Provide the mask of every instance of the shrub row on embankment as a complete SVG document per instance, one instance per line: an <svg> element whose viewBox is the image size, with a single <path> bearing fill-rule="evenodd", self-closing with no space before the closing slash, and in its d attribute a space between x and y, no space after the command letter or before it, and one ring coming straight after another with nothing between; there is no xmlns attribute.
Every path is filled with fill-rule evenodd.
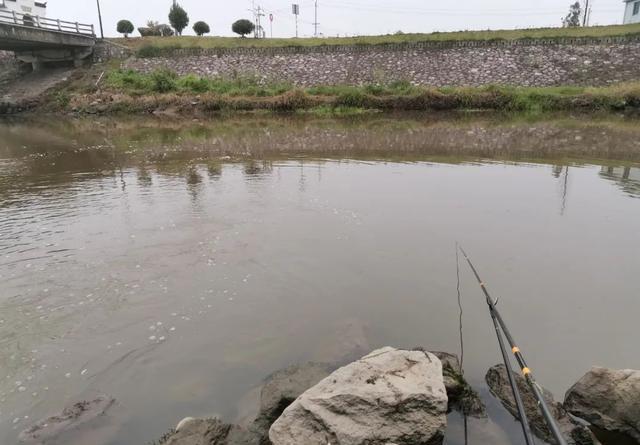
<svg viewBox="0 0 640 445"><path fill-rule="evenodd" d="M466 41L481 42L543 39L548 40L558 40L578 38L632 37L640 34L640 24L625 25L551 28L534 28L530 29L440 32L425 34L397 33L392 35L348 37L247 39L232 37L205 37L185 36L129 38L109 39L138 52L138 56L159 56L180 48L204 49L219 48L258 48L338 46L351 45L377 45L434 42L453 42Z"/></svg>

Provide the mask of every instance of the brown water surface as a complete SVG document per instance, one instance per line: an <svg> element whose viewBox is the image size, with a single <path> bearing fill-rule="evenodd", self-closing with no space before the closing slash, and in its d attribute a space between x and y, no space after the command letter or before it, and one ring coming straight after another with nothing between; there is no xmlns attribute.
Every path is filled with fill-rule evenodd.
<svg viewBox="0 0 640 445"><path fill-rule="evenodd" d="M64 444L146 444L187 416L217 415L234 422L245 414L244 402L265 376L290 364L310 360L340 360L357 351L387 345L459 352L455 241L463 243L500 302L500 308L540 379L559 398L591 365L640 369L637 322L640 314L640 121L621 117L566 117L508 120L499 116L448 116L411 115L343 120L263 117L223 118L210 121L20 119L0 123L0 444L14 444L19 432L68 403L106 393L119 401L109 418L69 439ZM469 443L501 445L520 441L518 426L492 398L482 381L486 370L501 360L488 312L472 275L463 266L461 287L464 310L465 373L490 406L490 420L469 422ZM452 413L447 443L464 444L463 419Z"/></svg>

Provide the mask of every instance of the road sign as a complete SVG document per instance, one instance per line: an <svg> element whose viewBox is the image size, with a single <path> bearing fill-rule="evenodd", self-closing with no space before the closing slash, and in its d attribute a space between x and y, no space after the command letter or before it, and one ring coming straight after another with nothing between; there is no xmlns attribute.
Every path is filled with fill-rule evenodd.
<svg viewBox="0 0 640 445"><path fill-rule="evenodd" d="M271 14L270 13L269 18L272 23L274 21L274 17L273 14Z"/></svg>

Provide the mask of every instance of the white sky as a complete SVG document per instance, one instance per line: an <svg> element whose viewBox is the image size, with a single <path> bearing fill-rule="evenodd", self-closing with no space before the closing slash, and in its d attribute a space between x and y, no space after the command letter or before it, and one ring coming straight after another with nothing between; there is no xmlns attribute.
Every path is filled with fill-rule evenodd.
<svg viewBox="0 0 640 445"><path fill-rule="evenodd" d="M446 1L426 0L319 0L319 31L329 36L384 34L398 32L416 32L522 28L552 26L559 26L561 19L568 11L571 0L452 0ZM251 0L178 0L190 15L190 25L184 34L193 34L191 27L195 21L203 20L209 23L212 29L212 35L233 35L230 29L232 22L239 18L251 18ZM167 14L173 0L100 0L106 36L117 36L115 29L117 21L124 18L131 20L136 27L142 26L150 19L168 23ZM82 22L98 24L96 0L48 0L48 17ZM292 0L254 0L274 17L273 30L274 37L288 37L295 34L295 21L291 11ZM624 7L622 0L591 0L593 7L591 24L621 24ZM300 4L300 36L313 35L314 0L294 0ZM268 17L264 17L265 30L269 33Z"/></svg>

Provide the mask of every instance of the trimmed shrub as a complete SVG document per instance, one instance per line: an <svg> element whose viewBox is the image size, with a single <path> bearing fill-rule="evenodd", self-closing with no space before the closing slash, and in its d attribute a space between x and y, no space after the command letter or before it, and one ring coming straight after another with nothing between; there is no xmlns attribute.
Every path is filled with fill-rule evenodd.
<svg viewBox="0 0 640 445"><path fill-rule="evenodd" d="M210 27L206 22L202 21L198 21L193 25L193 29L195 33L199 36L202 36L211 32Z"/></svg>
<svg viewBox="0 0 640 445"><path fill-rule="evenodd" d="M255 30L255 24L249 20L245 19L240 19L232 24L232 31L237 34L239 34L243 39L247 35L251 33Z"/></svg>
<svg viewBox="0 0 640 445"><path fill-rule="evenodd" d="M128 35L134 32L134 25L128 20L120 20L117 24L117 32L123 34L125 38L128 38Z"/></svg>

